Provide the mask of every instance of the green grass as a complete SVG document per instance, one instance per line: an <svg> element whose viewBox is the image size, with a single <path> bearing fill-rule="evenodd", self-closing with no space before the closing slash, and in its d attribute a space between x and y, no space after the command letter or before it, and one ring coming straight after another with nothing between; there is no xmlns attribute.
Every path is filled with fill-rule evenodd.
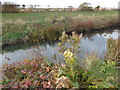
<svg viewBox="0 0 120 90"><path fill-rule="evenodd" d="M92 11L88 12L82 11L78 12L36 12L22 13L4 13L2 14L2 18L3 22L8 20L12 20L13 21L17 19L21 19L25 21L38 21L42 22L44 17L45 19L49 18L57 18L61 16L72 16L70 17L74 16L79 15L77 14L88 16L92 16L94 13L94 16L107 15L118 14L118 11L98 11L100 12Z"/></svg>

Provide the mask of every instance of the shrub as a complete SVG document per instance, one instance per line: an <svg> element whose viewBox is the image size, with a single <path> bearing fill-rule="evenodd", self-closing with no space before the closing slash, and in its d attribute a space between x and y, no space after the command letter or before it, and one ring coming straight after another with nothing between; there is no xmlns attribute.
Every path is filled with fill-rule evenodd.
<svg viewBox="0 0 120 90"><path fill-rule="evenodd" d="M42 60L45 60L45 58L40 57L42 58L30 60L26 59L23 61L16 63L4 65L2 71L3 69L3 80L2 82L3 88L54 88L55 82L55 74L57 70L57 67L50 63L49 64L46 62Z"/></svg>
<svg viewBox="0 0 120 90"><path fill-rule="evenodd" d="M56 25L53 25L49 26L39 30L37 30L31 33L30 37L30 41L36 42L40 42L46 40L47 41L51 41L58 40L59 36L61 36L62 28L62 26Z"/></svg>

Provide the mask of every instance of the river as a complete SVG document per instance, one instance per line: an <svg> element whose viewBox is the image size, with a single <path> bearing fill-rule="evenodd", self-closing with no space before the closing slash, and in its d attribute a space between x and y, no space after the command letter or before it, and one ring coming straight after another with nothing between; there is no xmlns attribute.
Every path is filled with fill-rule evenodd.
<svg viewBox="0 0 120 90"><path fill-rule="evenodd" d="M38 45L39 44L22 44L10 46L4 47L2 50L4 51L3 55L1 52L0 56L2 59L1 61L0 59L0 64L11 63L18 61L20 61L26 59L30 59L40 57L40 52L44 57L45 55L48 59L49 60L54 62L52 56L55 55L56 55L58 63L59 62L63 62L63 56L58 52L59 48L58 45L57 47L58 42L50 43L45 42ZM110 38L117 39L118 37L118 31L120 30L115 29L113 30L108 30L96 32L93 32L84 34L84 35L79 45L80 45L80 53L78 55L80 59L84 59L84 58L92 53L94 53L101 59L103 59L106 53L107 49L107 39Z"/></svg>

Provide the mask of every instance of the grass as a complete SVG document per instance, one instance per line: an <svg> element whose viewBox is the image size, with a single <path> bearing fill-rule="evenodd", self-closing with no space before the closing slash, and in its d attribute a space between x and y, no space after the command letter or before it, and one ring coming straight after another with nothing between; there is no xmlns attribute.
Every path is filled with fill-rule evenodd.
<svg viewBox="0 0 120 90"><path fill-rule="evenodd" d="M58 39L61 34L62 31L67 31L65 32L70 33L73 31L80 32L87 31L91 31L97 29L97 30L109 28L113 27L117 27L118 24L119 26L118 17L118 11L100 11L98 12L94 11L88 12L82 11L84 12L46 12L22 13L3 13L2 17L3 17L3 26L2 34L3 40L3 45L7 44L6 45L18 42L29 41L34 41L36 42L46 40L54 40ZM40 21L36 23L24 23L30 21Z"/></svg>
<svg viewBox="0 0 120 90"><path fill-rule="evenodd" d="M89 12L85 12L79 11L81 12L37 12L23 13L4 13L2 14L2 18L3 22L7 21L8 20L13 20L13 21L17 19L21 19L25 21L38 21L42 22L44 17L45 18L47 19L48 18L54 18L54 19L59 17L62 16L69 16L67 15L71 16L71 17L79 14L85 16L93 16L93 13L95 17L96 16L107 15L118 14L118 11L105 11L95 12L97 11Z"/></svg>

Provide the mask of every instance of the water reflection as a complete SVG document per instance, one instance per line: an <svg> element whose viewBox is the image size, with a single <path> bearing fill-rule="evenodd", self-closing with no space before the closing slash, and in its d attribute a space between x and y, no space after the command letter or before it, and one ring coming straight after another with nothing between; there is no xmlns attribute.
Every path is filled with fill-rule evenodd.
<svg viewBox="0 0 120 90"><path fill-rule="evenodd" d="M7 62L12 63L19 60L23 60L27 58L29 59L29 58L31 59L33 57L39 57L40 54L36 53L36 51L39 52L39 50L42 50L43 55L49 57L47 58L51 61L53 61L52 55L53 56L55 54L57 58L57 61L62 62L63 62L63 56L60 54L58 52L59 49L57 45L57 42L54 42L50 44L48 43L43 42L45 43L43 43L36 47L38 48L33 47L34 44L29 44L10 46L2 49L8 51L4 54L3 55L1 54L3 62L4 63L9 63ZM100 32L84 33L84 37L82 39L81 43L79 44L81 48L80 49L81 52L80 52L78 56L81 58L79 59L83 59L87 56L86 55L92 54L90 53L95 53L97 54L99 58L104 58L104 56L106 52L106 45L107 45L106 43L107 39L111 37L115 39L118 38L118 30L108 30L107 32L103 31ZM6 56L11 60L5 60L5 56Z"/></svg>

